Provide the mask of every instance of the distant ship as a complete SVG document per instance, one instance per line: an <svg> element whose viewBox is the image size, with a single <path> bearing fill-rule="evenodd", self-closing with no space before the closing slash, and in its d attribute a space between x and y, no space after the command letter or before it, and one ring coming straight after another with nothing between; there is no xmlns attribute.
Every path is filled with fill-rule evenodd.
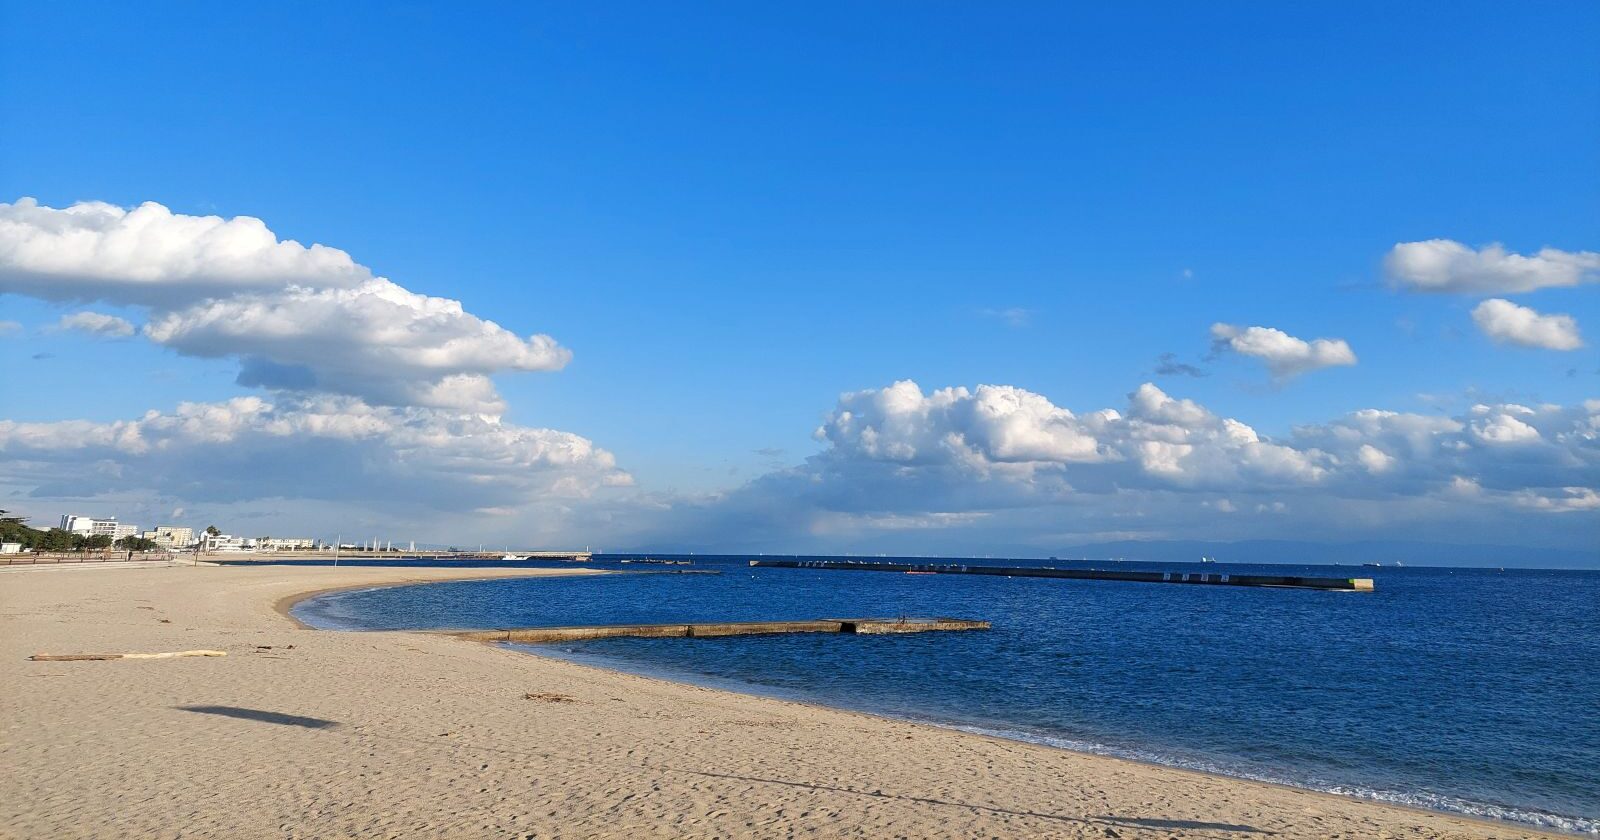
<svg viewBox="0 0 1600 840"><path fill-rule="evenodd" d="M1216 563L1217 561L1213 558L1203 556L1200 560L1201 563Z"/></svg>
<svg viewBox="0 0 1600 840"><path fill-rule="evenodd" d="M1363 567L1370 568L1381 568L1383 564L1375 562L1370 563L1363 563Z"/></svg>
<svg viewBox="0 0 1600 840"><path fill-rule="evenodd" d="M513 554L506 553L499 559L503 561L520 561L526 558L524 558Z"/></svg>

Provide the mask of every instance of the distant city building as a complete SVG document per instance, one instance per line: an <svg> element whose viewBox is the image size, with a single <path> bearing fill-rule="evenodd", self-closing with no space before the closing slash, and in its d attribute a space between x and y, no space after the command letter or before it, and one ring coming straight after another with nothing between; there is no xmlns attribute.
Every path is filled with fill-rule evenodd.
<svg viewBox="0 0 1600 840"><path fill-rule="evenodd" d="M254 551L256 547L256 540L248 538L238 537L226 534L212 534L206 533L201 535L200 549L207 552L229 552Z"/></svg>
<svg viewBox="0 0 1600 840"><path fill-rule="evenodd" d="M105 518L97 518L74 514L66 514L61 517L60 530L85 536L110 536L113 540L138 534L137 525L119 523L115 517Z"/></svg>
<svg viewBox="0 0 1600 840"><path fill-rule="evenodd" d="M255 545L258 550L271 551L299 551L312 550L317 547L316 540L309 538L292 538L260 537L255 539Z"/></svg>
<svg viewBox="0 0 1600 840"><path fill-rule="evenodd" d="M188 527L170 526L158 526L154 529L145 531L141 536L166 547L179 548L186 548L195 542L193 529Z"/></svg>

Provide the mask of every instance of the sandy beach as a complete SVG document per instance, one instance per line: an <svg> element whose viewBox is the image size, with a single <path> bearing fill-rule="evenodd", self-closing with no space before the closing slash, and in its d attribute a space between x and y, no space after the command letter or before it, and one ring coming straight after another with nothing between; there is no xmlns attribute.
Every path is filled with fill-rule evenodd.
<svg viewBox="0 0 1600 840"><path fill-rule="evenodd" d="M0 752L0 836L9 838L654 837L867 837L1500 838L1546 836L1527 829L1024 744L845 712L620 674L426 633L342 633L303 629L280 609L300 594L333 588L463 578L586 573L582 570L205 567L25 569L0 573L0 661L5 727ZM151 652L220 649L228 656L147 661L32 662L31 653Z"/></svg>

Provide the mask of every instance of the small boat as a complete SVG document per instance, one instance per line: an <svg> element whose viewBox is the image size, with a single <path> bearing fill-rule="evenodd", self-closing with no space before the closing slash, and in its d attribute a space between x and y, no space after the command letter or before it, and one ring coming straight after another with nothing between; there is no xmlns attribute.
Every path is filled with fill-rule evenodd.
<svg viewBox="0 0 1600 840"><path fill-rule="evenodd" d="M904 573L910 575L932 575L937 573L931 571L909 570Z"/></svg>
<svg viewBox="0 0 1600 840"><path fill-rule="evenodd" d="M510 553L507 553L498 558L503 561L520 561L526 558L524 558Z"/></svg>
<svg viewBox="0 0 1600 840"><path fill-rule="evenodd" d="M1362 563L1363 567L1370 568L1381 568L1383 564L1374 562L1375 563Z"/></svg>

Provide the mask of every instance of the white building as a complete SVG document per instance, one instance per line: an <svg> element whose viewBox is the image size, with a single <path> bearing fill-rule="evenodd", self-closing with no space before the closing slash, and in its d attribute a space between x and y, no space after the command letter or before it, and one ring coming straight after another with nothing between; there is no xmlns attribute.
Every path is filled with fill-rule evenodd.
<svg viewBox="0 0 1600 840"><path fill-rule="evenodd" d="M145 531L141 536L168 548L186 548L195 542L193 529L188 527L170 526L158 526L154 529Z"/></svg>
<svg viewBox="0 0 1600 840"><path fill-rule="evenodd" d="M60 529L72 533L87 536L109 536L114 540L138 534L137 525L119 523L115 517L105 518L97 518L74 514L66 514L61 517Z"/></svg>
<svg viewBox="0 0 1600 840"><path fill-rule="evenodd" d="M256 540L224 534L213 535L208 533L203 533L200 538L200 549L207 552L241 552L254 551L256 547Z"/></svg>
<svg viewBox="0 0 1600 840"><path fill-rule="evenodd" d="M21 553L22 548L22 544L18 542L5 542L0 544L0 554L16 554Z"/></svg>
<svg viewBox="0 0 1600 840"><path fill-rule="evenodd" d="M267 551L308 551L316 548L316 540L309 538L260 537L255 539L256 549Z"/></svg>

